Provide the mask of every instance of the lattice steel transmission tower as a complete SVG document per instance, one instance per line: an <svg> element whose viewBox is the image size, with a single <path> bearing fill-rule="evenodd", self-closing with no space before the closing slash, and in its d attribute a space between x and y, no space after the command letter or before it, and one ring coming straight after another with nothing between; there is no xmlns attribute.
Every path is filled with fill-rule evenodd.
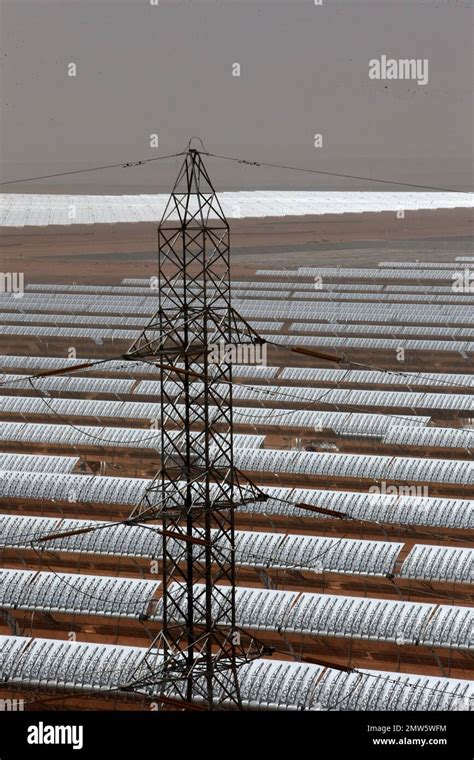
<svg viewBox="0 0 474 760"><path fill-rule="evenodd" d="M238 675L239 665L263 654L258 642L236 629L235 602L235 556L234 511L243 503L265 500L266 496L234 467L233 444L232 366L229 356L235 347L263 344L262 338L232 309L229 261L229 228L199 151L188 149L158 229L159 264L158 310L126 355L130 359L141 359L157 365L161 395L160 430L160 469L130 518L160 521L162 532L163 625L159 645L165 655L159 679L164 700L201 701L208 709L241 708ZM225 360L215 361L216 352ZM146 681L152 684L155 673Z"/></svg>

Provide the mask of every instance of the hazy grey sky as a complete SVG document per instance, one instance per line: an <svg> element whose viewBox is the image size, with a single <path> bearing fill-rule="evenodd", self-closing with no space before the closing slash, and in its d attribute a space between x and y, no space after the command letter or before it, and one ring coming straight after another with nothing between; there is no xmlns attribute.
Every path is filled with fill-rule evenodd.
<svg viewBox="0 0 474 760"><path fill-rule="evenodd" d="M325 0L317 7L312 0L160 0L156 7L148 0L1 0L1 53L2 66L0 167L2 180L157 156L183 149L191 135L200 135L211 152L340 172L466 189L472 186L473 81L472 8L463 0ZM8 186L8 191L153 192L168 190L177 166L175 160L132 169L114 170L56 181ZM281 188L385 189L380 185L254 168L213 160L208 163L218 189ZM430 76L425 86L411 80L369 80L369 59L382 57L428 59ZM150 148L150 135L159 134L159 148ZM314 148L314 134L322 133L323 147ZM67 76L70 62L77 66L77 76ZM240 77L233 76L234 63L240 63Z"/></svg>

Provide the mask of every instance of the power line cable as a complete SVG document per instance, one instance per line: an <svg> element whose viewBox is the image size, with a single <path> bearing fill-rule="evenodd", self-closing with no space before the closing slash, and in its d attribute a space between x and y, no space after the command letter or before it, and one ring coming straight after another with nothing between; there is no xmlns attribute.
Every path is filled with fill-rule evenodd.
<svg viewBox="0 0 474 760"><path fill-rule="evenodd" d="M136 161L128 162L123 162L115 164L94 166L83 169L73 170L51 174L24 178L0 182L0 186L2 186L39 180L49 179L58 177L62 177L115 168L128 168L138 166L157 161L178 157L185 154L181 152L168 155Z"/></svg>
<svg viewBox="0 0 474 760"><path fill-rule="evenodd" d="M462 192L452 188L438 187L392 180L381 179L370 177L331 172L319 170L280 164L263 161L257 161L251 160L203 151L203 155L215 158L231 161L250 166L274 168L292 171L349 179L396 185L407 187L443 192L458 193Z"/></svg>

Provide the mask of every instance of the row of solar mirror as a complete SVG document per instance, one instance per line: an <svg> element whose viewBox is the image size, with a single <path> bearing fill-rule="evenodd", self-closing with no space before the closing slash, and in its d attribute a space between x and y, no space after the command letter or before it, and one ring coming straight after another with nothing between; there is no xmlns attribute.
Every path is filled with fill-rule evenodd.
<svg viewBox="0 0 474 760"><path fill-rule="evenodd" d="M429 303L469 303L472 299L469 293L455 293L452 289L446 288L439 289L446 292L439 292L427 293L426 289L422 292L397 291L387 292L381 286L375 291L363 285L339 287L334 285L318 283L317 287L313 285L310 289L300 290L284 283L285 289L243 287L238 289L234 286L231 292L234 298L243 299L271 298L276 300L287 299L310 299L316 301L347 301ZM114 287L103 286L103 295L126 297L131 295L142 296L157 299L160 292L161 296L169 291L164 285L160 291L155 287L129 289L120 286ZM27 292L44 293L58 293L71 292L75 294L100 295L100 286L90 286L89 291L81 289L77 286L69 286L72 290L68 291L67 286L58 286L57 290L51 290L50 286L35 287L27 286ZM187 288L187 292L194 292L196 296L200 297L200 288ZM208 297L219 292L214 288L207 288L206 293ZM253 285L265 284L257 282ZM177 288L178 293L183 290Z"/></svg>
<svg viewBox="0 0 474 760"><path fill-rule="evenodd" d="M316 349L319 347L375 349L388 350L398 350L402 348L409 350L453 351L471 353L474 349L474 342L466 341L451 341L415 340L404 338L394 339L331 337L323 335L318 337L293 335L290 340L292 344L312 347ZM139 335L140 331L101 328L47 327L41 326L1 325L0 334L9 335L25 335L59 337L75 337L93 340L99 344L104 340L133 340ZM289 336L261 334L262 339L269 342L288 343Z"/></svg>
<svg viewBox="0 0 474 760"><path fill-rule="evenodd" d="M239 530L236 534L236 560L239 565L248 565L254 567L293 567L318 572L327 571L384 575L393 570L393 565L402 545L388 542L332 539L309 536L286 536L276 533L259 533ZM113 537L114 528L81 535L77 537L65 537L54 541L54 548L71 551L85 551L89 541L89 536L93 536L94 550L99 553L110 554ZM151 532L137 527L132 527L131 537L137 536L137 542L140 543L139 535ZM157 534L153 557L158 559L161 545ZM127 544L126 551L127 556L131 556L132 550ZM182 545L176 544L176 551L182 552ZM118 533L120 543L125 531ZM98 548L104 545L104 550Z"/></svg>
<svg viewBox="0 0 474 760"><path fill-rule="evenodd" d="M251 449L240 449L235 452L235 464L241 470L256 472L290 473L334 477L359 478L388 482L399 481L406 483L435 483L458 484L466 486L474 482L474 463L464 460L427 459L414 457L375 456L362 454L340 454L270 449L255 450Z"/></svg>
<svg viewBox="0 0 474 760"><path fill-rule="evenodd" d="M329 193L323 191L263 190L246 190L242 191L226 191L219 194L219 202L225 216L240 218L244 216L276 216L325 214L409 210L423 210L461 208L472 208L471 194L467 192L438 191L434 192L367 191L333 191ZM72 203L81 215L87 212L91 218L114 223L121 221L159 221L167 208L167 218L180 219L177 210L169 208L169 193L112 196L108 195L26 194L2 194L4 209L13 212L23 212L24 217L39 221L40 211L47 220L53 212L68 212ZM193 218L199 207L197 199L193 195L188 199L187 210ZM210 218L219 218L212 207L209 212ZM78 223L77 217L67 220L69 224Z"/></svg>
<svg viewBox="0 0 474 760"><path fill-rule="evenodd" d="M453 294L452 287L427 284L422 285L390 284L386 285L373 283L328 283L324 282L317 285L324 291L339 292L347 291L380 293L384 292L419 293L428 295L432 293ZM315 292L315 286L313 282L290 282L286 278L284 282L263 280L241 281L231 281L231 287L246 290L264 290L271 291L275 290L308 291ZM127 292L124 286L133 286L139 288L138 292L150 288L151 279L129 278L124 278L121 286L112 286L114 292L120 292L117 288L123 287L123 293ZM109 286L75 286L67 285L67 290L79 288L92 291L97 287L109 289ZM54 287L49 285L31 285L27 286L27 290L39 290ZM57 290L63 289L63 285L56 285ZM182 284L182 279L178 282ZM198 281L201 286L202 281Z"/></svg>
<svg viewBox="0 0 474 760"><path fill-rule="evenodd" d="M409 485L393 486L393 495L388 485L389 493L358 492L296 488L276 488L266 487L262 489L271 497L262 504L256 502L242 505L238 511L249 513L275 515L299 518L332 519L324 514L315 513L293 506L300 503L317 506L332 510L356 519L388 524L422 525L468 529L474 527L474 501L467 499L452 499L418 495L419 488Z"/></svg>
<svg viewBox="0 0 474 760"><path fill-rule="evenodd" d="M278 427L317 430L330 429L336 432L372 435L381 435L395 425L400 424L417 427L424 426L429 422L430 418L425 416L403 415L395 419L390 415L370 413L342 412L329 411L325 412L306 410L288 410L275 408L253 407L234 407L233 414L234 424L245 425L274 425Z"/></svg>
<svg viewBox="0 0 474 760"><path fill-rule="evenodd" d="M73 294L55 295L53 299L49 293L11 293L1 292L0 297L0 307L22 311L32 309L49 313L55 311L68 313L72 311L97 313L112 311L118 315L147 313L151 315L153 311L148 296L118 296ZM469 316L470 307L465 305L431 304L422 308L416 305L384 303L379 301L362 304L337 301L327 303L317 309L333 310L337 309L363 312L376 308L383 314L383 310L404 311L407 318L423 311L433 315ZM240 313L245 308L257 308L257 313L270 314L272 310L286 309L290 312L295 312L299 309L306 311L314 310L314 305L296 300L283 304L263 298L257 303L251 299L247 299L245 292L241 297L234 297ZM316 297L319 292L315 290ZM286 314L281 315L287 318Z"/></svg>
<svg viewBox="0 0 474 760"><path fill-rule="evenodd" d="M312 512L293 506L299 502L312 504L347 514L357 519L387 523L462 528L472 527L474 503L470 500L438 498L418 495L419 490L415 485L403 485L394 487L394 493L365 493L333 490L263 487L263 491L271 497L265 502L250 502L239 507L241 512L318 519L328 519L325 515ZM2 493L5 498L30 498L48 501L61 500L91 504L105 503L130 505L137 504L151 481L147 479L123 478L106 476L64 475L53 476L45 473L7 471L2 474Z"/></svg>
<svg viewBox="0 0 474 760"><path fill-rule="evenodd" d="M236 558L239 564L247 564L257 567L279 569L292 568L318 572L326 571L353 574L376 575L384 575L393 571L394 564L403 544L387 542L330 538L314 536L286 535L274 533L240 531L236 533Z"/></svg>
<svg viewBox="0 0 474 760"><path fill-rule="evenodd" d="M324 334L333 333L360 333L365 334L376 333L393 335L450 336L453 338L470 338L472 335L472 328L448 327L406 326L366 324L359 324L355 325L334 323L305 323L299 322L290 324L289 332L318 333Z"/></svg>
<svg viewBox="0 0 474 760"><path fill-rule="evenodd" d="M413 293L420 293L428 295L432 293L437 294L452 294L453 292L452 286L441 286L426 283L422 285L418 284L415 285L411 284L389 284L382 286L384 292ZM470 293L464 293L464 295L467 299Z"/></svg>
<svg viewBox="0 0 474 760"><path fill-rule="evenodd" d="M438 351L451 351L472 353L474 349L474 341L444 341L400 339L351 338L337 337L332 338L323 336L319 337L301 336L283 336L261 335L265 341L275 341L286 345L289 341L294 345L301 345L313 347L351 348L376 349L397 351L401 348L409 350Z"/></svg>
<svg viewBox="0 0 474 760"><path fill-rule="evenodd" d="M384 279L443 280L452 280L452 272L444 270L428 271L421 268L417 268L409 270L397 270L397 271L372 268L309 267L299 267L297 271L290 272L290 274L296 277L321 276L333 279L362 278L379 280ZM270 270L257 270L257 276L284 276L277 272ZM284 269L285 275L289 274Z"/></svg>
<svg viewBox="0 0 474 760"><path fill-rule="evenodd" d="M465 607L306 593L237 587L236 592L236 613L238 625L263 630L391 641L401 645L410 644L468 649L473 647L473 611ZM163 612L161 598L152 610L150 605L160 586L160 582L124 578L18 570L2 570L0 574L0 606L6 609L30 610L79 614L94 614L134 618L148 614L153 619L161 619ZM205 613L206 605L205 585L195 584L194 618L198 623ZM217 620L222 599L231 592L227 587L216 587L213 603L214 616ZM179 610L183 610L182 599L185 589L179 584L170 590ZM180 620L173 612L173 619Z"/></svg>
<svg viewBox="0 0 474 760"><path fill-rule="evenodd" d="M411 304L400 304L396 306L392 304L368 303L363 306L354 302L322 302L317 305L318 319L325 319L330 322L343 321L385 322L406 324L410 322L435 324L440 323L444 325L448 322L452 324L472 324L472 309L462 306L450 307L430 304L421 311L421 307L415 307L415 311L407 311ZM236 299L235 306L243 317L257 322L257 327L269 319L274 320L283 319L287 320L312 319L314 315L316 306L312 303L289 301L279 304L274 301L252 301ZM143 314L144 327L151 315L149 307L135 307L131 309L118 308L100 303L97 308L89 304L83 304L77 312L92 314L101 313L114 315L127 313ZM61 313L68 309L68 304L60 304L46 301L42 304L29 304L22 301L21 306L17 302L8 305L17 309L14 313L24 312L28 307L36 311L42 310L48 313Z"/></svg>
<svg viewBox="0 0 474 760"><path fill-rule="evenodd" d="M448 321L454 324L461 323L472 324L472 309L464 305L454 306L438 304L432 304L420 306L408 304L376 303L363 304L343 302L327 302L317 304L317 320L325 319L329 321L343 321L345 316L352 321L371 322L378 322L401 319L404 324L411 323L436 323L441 321L444 325ZM243 300L237 302L236 306L240 314L244 317L256 319L262 315L274 319L314 319L316 305L303 301L291 301L284 304L269 300L256 302Z"/></svg>
<svg viewBox="0 0 474 760"><path fill-rule="evenodd" d="M315 387L273 385L251 386L240 384L233 388L233 398L240 400L251 400L256 398L269 401L298 402L301 396L301 402L322 400L326 404L342 404L360 406L402 407L428 409L442 409L465 410L474 409L474 395L466 394L416 392L398 391L346 389ZM153 388L154 381L141 381L138 388ZM181 385L169 383L165 388L171 393L173 389L181 390ZM219 384L217 388L218 392L224 394L226 390L225 384ZM195 384L198 392L203 386L200 382Z"/></svg>
<svg viewBox="0 0 474 760"><path fill-rule="evenodd" d="M146 448L156 448L160 446L160 433L152 430L146 430L133 428L101 427L86 426L79 428L68 425L55 424L0 422L0 440L29 443L34 442L49 444L76 446L116 446Z"/></svg>
<svg viewBox="0 0 474 760"><path fill-rule="evenodd" d="M458 262L418 262L420 261L412 262L390 261L381 261L378 265L379 267L388 268L417 269L453 269L458 270L461 268Z"/></svg>
<svg viewBox="0 0 474 760"><path fill-rule="evenodd" d="M319 276L332 280L344 279L346 281L351 279L378 280L451 280L451 271L447 270L430 271L422 268L389 270L377 268L333 267L302 267L295 269L258 269L255 273L257 277L274 278L302 278L306 279Z"/></svg>
<svg viewBox="0 0 474 760"><path fill-rule="evenodd" d="M376 303L425 304L432 304L436 305L447 304L469 304L473 302L472 295L465 292L457 293L452 291L448 294L432 293L373 293L337 292L317 287L313 293L296 291L288 291L286 297L292 300L310 300L317 304L329 302L337 303L358 302L363 302L369 304ZM257 298L256 292L251 291L251 295L246 291L239 291L234 294L236 298L248 299L252 296ZM268 297L268 291L260 291L258 298ZM275 302L278 297L274 296ZM284 297L282 292L280 298Z"/></svg>
<svg viewBox="0 0 474 760"><path fill-rule="evenodd" d="M336 291L329 287L320 287L318 283L313 292L296 290L286 291L276 291L279 295L271 294L274 301L284 298L291 299L291 301L310 300L318 304L330 302L336 303L357 302L359 306L363 303L400 304L432 304L436 305L451 304L456 304L460 305L472 303L472 295L464 291L457 293L452 290L448 293L418 292L414 293L384 292L379 293L347 291ZM269 298L269 291L239 291L232 292L233 297L244 300L252 298Z"/></svg>
<svg viewBox="0 0 474 760"><path fill-rule="evenodd" d="M153 430L146 430L133 428L109 427L87 427L77 428L69 425L32 423L0 422L0 440L29 443L36 442L47 444L61 444L73 446L78 445L95 446L118 446L144 448L159 448L161 444L161 434ZM240 447L245 448L261 447L265 439L265 435L234 434L233 443L236 448ZM203 436L205 433L195 433L193 437ZM182 435L178 430L175 436ZM171 438L174 431L169 431Z"/></svg>
<svg viewBox="0 0 474 760"><path fill-rule="evenodd" d="M301 380L315 382L321 381L338 383L343 382L347 384L377 384L421 386L426 385L441 388L445 385L474 387L474 375L454 373L438 373L406 372L375 370L353 370L310 368L289 367L283 368L279 375L279 379L286 380Z"/></svg>
<svg viewBox="0 0 474 760"><path fill-rule="evenodd" d="M114 325L143 327L144 323L143 317L90 315L68 314L57 313L55 314L42 314L31 312L20 312L0 312L0 320L3 322L11 322L18 323L23 322L46 323L60 323L64 324L71 323L86 325L88 324L109 326Z"/></svg>
<svg viewBox="0 0 474 760"><path fill-rule="evenodd" d="M319 284L324 291L342 292L346 291L385 292L418 293L427 294L432 293L453 294L452 287L435 285L405 284L388 284L388 285L372 283L328 283L324 282ZM286 278L284 282L263 280L241 281L232 281L231 286L240 289L250 290L254 289L261 290L274 290L309 291L314 292L315 286L313 282L291 282ZM151 280L140 278L124 278L121 286L115 286L116 288L130 285L135 287L150 288ZM35 290L52 286L29 285L26 290ZM79 286L92 291L96 286ZM79 287L67 285L67 289ZM60 289L64 287L59 285L54 287ZM107 288L110 286L98 286ZM199 281L200 286L203 281ZM460 266L456 264L457 269Z"/></svg>
<svg viewBox="0 0 474 760"><path fill-rule="evenodd" d="M389 429L383 436L382 441L385 444L391 444L411 446L437 447L455 449L469 449L474 447L474 431L446 428L426 427L421 429L407 426L397 426Z"/></svg>
<svg viewBox="0 0 474 760"><path fill-rule="evenodd" d="M235 448L235 465L242 470L262 472L301 473L323 476L372 479L376 481L392 482L392 481L459 484L467 485L473 482L473 462L461 460L430 460L419 458L362 455L354 454L328 454L313 452L249 448ZM0 454L0 469L4 471L18 471L52 473L64 473L71 472L79 462L79 457L57 457L42 455L18 454ZM4 488L7 483L7 477L5 472L2 477ZM80 494L71 501L81 501ZM136 479L126 479L133 483Z"/></svg>
<svg viewBox="0 0 474 760"><path fill-rule="evenodd" d="M399 415L395 418L390 415L368 413L298 410L256 407L234 407L234 423L241 425L275 425L288 428L332 429L338 432L380 435L395 425L402 423L407 426L427 425L431 417L416 415ZM161 416L161 407L159 403L145 402L126 402L110 400L48 398L48 406L40 397L0 396L0 410L5 414L37 415L48 416L57 414L61 415L119 419L140 419L147 420L156 428ZM167 406L165 410L166 418L177 422L183 405L177 403L176 407ZM214 418L218 411L217 406L209 409L210 419ZM197 420L199 415L196 409L194 416Z"/></svg>
<svg viewBox="0 0 474 760"><path fill-rule="evenodd" d="M134 340L140 335L140 331L134 330L125 330L102 328L75 328L71 327L67 328L57 327L29 326L3 325L0 328L0 335L29 335L37 337L43 336L56 337L69 337L90 339L95 341L99 344L104 340Z"/></svg>
<svg viewBox="0 0 474 760"><path fill-rule="evenodd" d="M9 684L21 684L32 688L41 686L54 687L80 688L85 691L107 689L129 682L142 661L146 650L136 647L126 647L102 644L89 644L47 639L32 639L21 637L0 637L0 669L7 677Z"/></svg>
<svg viewBox="0 0 474 760"><path fill-rule="evenodd" d="M0 472L9 470L18 471L22 470L26 472L63 473L71 472L75 468L79 461L79 457L58 457L35 454L22 454L0 453Z"/></svg>
<svg viewBox="0 0 474 760"><path fill-rule="evenodd" d="M123 419L143 419L156 425L156 420L160 420L161 404L150 402L134 402L110 400L99 400L68 398L48 398L47 406L41 397L35 396L28 397L14 396L0 396L0 410L4 413L20 414L57 415L71 417L75 416L116 418Z"/></svg>
<svg viewBox="0 0 474 760"><path fill-rule="evenodd" d="M17 307L48 305L48 301L53 307L70 305L69 311L76 307L82 311L87 305L92 306L114 306L118 308L120 313L130 307L145 307L150 311L150 302L147 296L136 295L128 296L104 295L70 294L54 294L53 298L49 293L45 293L25 292L20 294L5 292L0 293L0 304L6 305L11 304ZM69 310L65 308L65 313Z"/></svg>
<svg viewBox="0 0 474 760"><path fill-rule="evenodd" d="M276 533L236 531L237 560L239 564L268 568L272 567L309 569L317 572L328 571L349 573L385 575L392 572L399 553L403 545L398 543L352 539L323 538L314 536L284 535ZM161 550L161 538L159 534L141 527L118 524L104 530L52 539L46 545L65 551L114 555L159 558ZM400 578L468 583L473 583L474 550L449 546L415 544L406 556L399 574ZM0 543L4 545L26 546L33 540L50 532L64 532L90 526L88 521L66 520L51 522L52 518L1 516L0 521L2 528Z"/></svg>
<svg viewBox="0 0 474 760"><path fill-rule="evenodd" d="M386 542L332 539L309 536L283 536L279 534L238 531L236 535L236 559L238 564L259 567L294 567L318 572L327 571L384 575L393 570L393 565L402 545ZM115 531L119 529L114 526L110 529L52 540L52 544L56 550L86 552L92 536L93 548L97 553L110 554ZM137 535L137 545L140 545L140 535L150 532L138 527L129 528L129 535L133 538ZM155 534L155 541L153 558L159 558L161 551L161 542L159 534ZM124 546L123 538L126 534L125 526L121 526L122 530L117 533L120 544ZM133 555L133 547L125 544L126 556ZM44 542L44 546L49 546L50 542ZM182 552L182 545L176 548ZM149 547L151 540L147 537Z"/></svg>
<svg viewBox="0 0 474 760"><path fill-rule="evenodd" d="M34 388L43 389L54 391L61 391L85 393L130 394L136 381L132 379L110 378L82 377L77 377L73 376L68 376L37 378L33 381ZM2 388L31 390L31 386L25 375L10 374L5 376L2 384Z"/></svg>
<svg viewBox="0 0 474 760"><path fill-rule="evenodd" d="M404 644L447 647L459 649L469 649L474 647L473 631L474 621L474 611L468 607L333 595L263 589L245 588L239 586L236 590L236 610L238 626L288 633L301 633L317 636L332 636L379 640ZM196 584L194 589L196 620L203 616L196 612L206 606L200 600L205 600L205 585ZM172 591L180 609L184 608L182 603L185 589L177 583ZM219 599L214 599L213 606L217 618L219 612ZM162 600L160 600L155 615L162 615Z"/></svg>
<svg viewBox="0 0 474 760"><path fill-rule="evenodd" d="M362 671L355 673L337 671L318 665L257 659L239 668L239 685L244 706L256 709L325 710L434 710L472 709L473 687L471 682L460 679L438 678L381 671ZM81 691L96 691L114 689L146 675L150 667L156 669L160 662L159 654L146 657L147 648L3 636L0 639L0 669L7 674L7 683L32 688L44 686ZM161 690L161 686L147 686L142 690L150 695Z"/></svg>
<svg viewBox="0 0 474 760"><path fill-rule="evenodd" d="M435 578L443 578L450 579L465 583L472 583L474 579L474 550L467 548L457 548L449 546L438 546L422 544L414 546L406 558L402 566L401 573L404 577L416 579Z"/></svg>
<svg viewBox="0 0 474 760"><path fill-rule="evenodd" d="M270 496L265 503L251 502L240 507L241 512L322 519L328 519L324 514L312 513L294 506L299 502L312 504L337 511L364 520L374 520L378 522L468 528L472 525L474 503L468 500L417 496L418 489L414 486L404 485L395 489L396 495L381 493L366 493L343 491L263 487L264 492ZM60 475L57 480L45 473L43 481L41 473L15 472L5 472L2 481L4 498L34 498L49 501L57 499L90 503L132 504L138 501L151 481L144 479L84 476L80 475Z"/></svg>
<svg viewBox="0 0 474 760"><path fill-rule="evenodd" d="M471 681L395 673L387 671L360 670L356 673L348 673L300 663L283 662L279 663L266 660L257 660L242 667L240 674L241 694L247 705L255 708L264 706L268 709L281 709L283 704L290 705L292 710L309 710L366 711L370 710L435 711L458 709L473 709L473 687Z"/></svg>
<svg viewBox="0 0 474 760"><path fill-rule="evenodd" d="M160 585L160 581L150 581L124 577L101 576L32 571L26 570L0 570L0 608L13 609L69 612L73 614L94 614L117 615L131 617L147 614L149 604Z"/></svg>
<svg viewBox="0 0 474 760"><path fill-rule="evenodd" d="M375 314L404 314L406 323L410 320L419 321L423 318L440 316L451 317L465 317L469 324L472 320L472 308L462 303L456 304L434 304L422 305L406 303L390 303L381 301L361 303L342 301L329 302L317 304L318 319L327 314L352 313L354 320L358 318L364 322L366 313ZM293 300L285 304L280 303L270 299L266 300L260 300L257 304L254 300L236 299L239 313L248 308L260 309L260 313L265 313L273 318L279 315L287 319L293 311L297 320L298 311L306 313L314 314L316 306L304 300L300 301Z"/></svg>
<svg viewBox="0 0 474 760"><path fill-rule="evenodd" d="M128 339L132 340L140 336L141 330L131 330L105 327L101 328L91 328L54 326L30 325L2 324L0 327L0 334L29 335L60 337L68 337L89 338L95 340L124 340ZM278 331L282 329L284 323L278 322L258 322L257 324L250 322L255 328L263 330L273 330ZM43 320L37 320L30 318L23 321L37 322ZM76 323L81 322L80 316L73 321ZM61 321L61 319L48 319L45 321ZM142 322L143 328L146 326L146 322Z"/></svg>
<svg viewBox="0 0 474 760"><path fill-rule="evenodd" d="M1 493L2 498L12 498L39 499L49 502L62 501L73 503L96 504L100 503L126 505L132 506L138 503L145 490L150 484L150 480L146 479L85 475L66 475L67 470L72 469L69 464L70 457L62 459L68 459L68 463L62 463L65 469L56 469L60 465L57 461L45 465L42 461L35 472L30 461L20 462L24 467L23 471L4 468L0 475L0 480L2 488ZM55 460L60 458L51 457L47 459Z"/></svg>
<svg viewBox="0 0 474 760"><path fill-rule="evenodd" d="M281 304L281 299L285 297L290 306L293 302L303 303L310 302L313 307L321 308L330 305L336 306L343 305L353 305L364 309L370 305L388 305L398 309L402 306L415 304L422 305L432 305L437 306L455 304L461 306L473 303L473 297L466 292L445 294L435 293L372 293L337 292L319 287L313 293L306 291L289 291L287 296L283 296L283 291L277 291L282 294L279 299L272 294L271 303L277 307ZM251 298L268 299L268 291L263 291L257 296L255 291L239 291L234 296L249 304Z"/></svg>
<svg viewBox="0 0 474 760"><path fill-rule="evenodd" d="M67 367L72 367L94 361L86 358L74 359L58 357L24 356L8 356L2 355L0 359L0 370L19 369L25 369L34 370L38 372L50 369L61 369ZM99 367L99 372L131 374L159 375L159 370L144 362L127 360L112 360ZM280 368L275 366L243 365L233 364L232 369L234 377L244 376L267 377L276 376ZM176 363L176 368L184 368L183 363ZM93 376L93 372L85 370L88 377ZM199 369L199 365L191 365L191 368Z"/></svg>
<svg viewBox="0 0 474 760"><path fill-rule="evenodd" d="M472 317L467 314L446 315L427 312L416 314L408 314L402 309L394 309L390 311L377 311L379 304L374 304L372 308L366 311L358 312L343 309L336 311L330 310L324 305L318 305L317 314L318 321L337 322L343 324L351 324L355 321L365 323L369 328L371 323L386 323L390 325L415 323L421 325L464 325L472 323ZM314 321L315 307L293 309L291 301L284 306L264 310L267 318L291 320L307 320L308 326ZM255 306L246 305L238 309L241 315L248 320L262 318L258 316L263 313L259 305Z"/></svg>
<svg viewBox="0 0 474 760"><path fill-rule="evenodd" d="M131 287L124 285L102 285L96 284L92 285L66 284L30 283L26 285L26 293L67 293L93 295L143 296L150 295L157 298L158 293L166 294L183 289L183 281L177 281L173 278L172 288L164 280L160 287L159 281L150 278L149 280L143 280L141 285ZM232 281L231 286L234 292L260 291L265 292L269 290L282 291L286 294L293 290L291 284L281 283L274 287L272 283L253 281L249 282L243 281ZM202 289L202 280L198 284L193 280L194 285L187 283L186 291L196 293ZM208 293L218 292L217 287L211 286L206 289ZM295 284L295 289L302 287ZM347 286L344 286L343 290L347 290ZM378 285L377 290L383 288ZM337 291L342 289L336 286ZM357 291L361 286L356 286Z"/></svg>
<svg viewBox="0 0 474 760"><path fill-rule="evenodd" d="M20 294L0 293L0 308L21 311L65 312L92 314L112 314L116 315L137 314L151 316L156 309L157 304L146 296L135 297L105 296L67 295L56 295L53 300L50 293L38 294L28 293ZM164 300L162 306L172 306L171 302ZM73 302L68 304L69 299Z"/></svg>

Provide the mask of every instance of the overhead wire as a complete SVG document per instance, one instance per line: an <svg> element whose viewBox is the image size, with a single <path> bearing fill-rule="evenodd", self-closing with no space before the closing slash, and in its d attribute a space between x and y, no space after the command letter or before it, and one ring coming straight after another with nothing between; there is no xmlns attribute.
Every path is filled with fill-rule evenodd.
<svg viewBox="0 0 474 760"><path fill-rule="evenodd" d="M34 181L74 175L116 168L130 168L136 166L144 165L153 162L177 157L186 154L183 150L182 152L135 161L127 162L127 161L114 164L93 166L82 169L70 170L50 174L11 180L0 182L0 186L3 186Z"/></svg>
<svg viewBox="0 0 474 760"><path fill-rule="evenodd" d="M459 193L460 191L450 188L403 182L404 181L391 180L341 173L339 173L281 164L258 160L249 160L242 158L202 151L202 154L210 157L234 162L245 165L259 167L273 168L332 177L379 183L388 184L420 189L430 190L440 192Z"/></svg>

